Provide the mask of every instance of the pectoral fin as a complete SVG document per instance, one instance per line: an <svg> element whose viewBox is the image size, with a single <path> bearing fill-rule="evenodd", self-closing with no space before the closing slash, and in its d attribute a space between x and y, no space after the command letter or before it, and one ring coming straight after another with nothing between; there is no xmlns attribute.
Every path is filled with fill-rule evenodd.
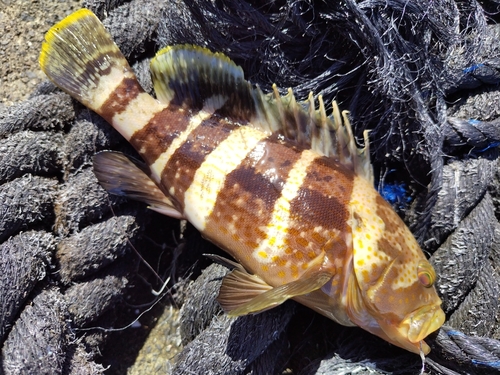
<svg viewBox="0 0 500 375"><path fill-rule="evenodd" d="M162 214L175 218L182 219L184 215L176 209L171 201L151 179L145 171L146 166L140 166L138 161L135 163L122 153L105 151L95 155L93 160L94 172L102 187L110 193L115 195L126 196L136 200L144 202L148 204L149 208Z"/></svg>
<svg viewBox="0 0 500 375"><path fill-rule="evenodd" d="M259 277L255 275L251 275L241 268L236 268L227 275L224 279L217 299L224 311L233 316L232 312L246 306L259 296L268 291L272 290L272 287L266 283ZM244 315L244 313L238 315Z"/></svg>
<svg viewBox="0 0 500 375"><path fill-rule="evenodd" d="M254 313L261 312L279 305L289 299L298 296L304 295L320 288L332 278L333 274L329 272L323 271L312 272L292 282L274 288L266 283L258 276L249 274L240 266L232 271L224 280L220 290L218 300L224 310L228 312L229 316L239 316Z"/></svg>

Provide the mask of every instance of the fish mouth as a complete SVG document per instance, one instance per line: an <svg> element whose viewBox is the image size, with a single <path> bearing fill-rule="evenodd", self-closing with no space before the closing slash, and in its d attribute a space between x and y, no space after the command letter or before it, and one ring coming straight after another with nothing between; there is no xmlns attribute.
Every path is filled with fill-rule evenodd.
<svg viewBox="0 0 500 375"><path fill-rule="evenodd" d="M399 324L395 325L388 322L380 322L380 327L382 332L374 333L390 342L415 354L426 355L430 352L431 348L424 340L427 336L441 327L445 320L445 315L439 304L431 306L425 306L418 309L407 315Z"/></svg>
<svg viewBox="0 0 500 375"><path fill-rule="evenodd" d="M423 340L427 336L441 327L445 320L445 315L440 306L426 306L415 311L405 318L402 324L408 327L407 337L410 342L417 344L421 342L427 347L428 347Z"/></svg>
<svg viewBox="0 0 500 375"><path fill-rule="evenodd" d="M439 304L432 306L426 306L416 310L409 314L398 324L392 324L388 321L380 322L380 331L372 330L371 332L391 343L416 354L427 355L431 349L424 340L427 336L441 327L445 320L445 315Z"/></svg>

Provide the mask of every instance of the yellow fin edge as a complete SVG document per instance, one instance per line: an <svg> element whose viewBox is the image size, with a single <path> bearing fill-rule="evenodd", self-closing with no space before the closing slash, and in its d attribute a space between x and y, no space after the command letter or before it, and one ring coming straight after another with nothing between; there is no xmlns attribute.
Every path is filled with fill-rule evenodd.
<svg viewBox="0 0 500 375"><path fill-rule="evenodd" d="M117 86L125 77L136 79L127 61L114 42L112 37L97 17L89 9L80 9L65 18L54 26L46 33L39 60L41 68L49 79L61 89L86 106L98 113L102 105Z"/></svg>
<svg viewBox="0 0 500 375"><path fill-rule="evenodd" d="M153 65L155 61L160 56L164 54L170 53L171 51L180 50L192 51L200 53L205 55L209 57L215 57L231 65L234 65L236 68L241 69L237 64L222 52L214 52L209 49L205 47L200 46L191 44L177 44L175 45L170 45L163 48L158 51L155 56L151 61L151 65Z"/></svg>
<svg viewBox="0 0 500 375"><path fill-rule="evenodd" d="M40 52L39 62L42 69L45 73L45 69L47 61L47 57L53 47L53 42L56 37L57 33L85 17L96 17L93 12L85 8L83 8L78 10L66 17L62 20L50 28L45 35L45 40L42 44L41 53Z"/></svg>

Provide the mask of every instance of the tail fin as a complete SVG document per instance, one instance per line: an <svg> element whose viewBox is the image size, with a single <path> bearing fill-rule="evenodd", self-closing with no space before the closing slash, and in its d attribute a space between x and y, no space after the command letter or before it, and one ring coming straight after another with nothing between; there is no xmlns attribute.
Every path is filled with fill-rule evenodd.
<svg viewBox="0 0 500 375"><path fill-rule="evenodd" d="M49 78L60 88L89 108L102 115L101 107L124 79L129 78L133 79L141 90L128 63L98 18L90 11L86 9L81 9L68 16L50 29L46 34L39 60L42 69Z"/></svg>

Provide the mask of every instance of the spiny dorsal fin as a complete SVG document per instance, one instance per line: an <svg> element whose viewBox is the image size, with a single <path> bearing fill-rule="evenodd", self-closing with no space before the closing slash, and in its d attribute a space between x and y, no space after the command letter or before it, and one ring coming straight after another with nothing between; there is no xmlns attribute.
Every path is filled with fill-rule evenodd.
<svg viewBox="0 0 500 375"><path fill-rule="evenodd" d="M319 106L317 110L314 95L310 93L308 99L302 103L297 102L291 89L289 89L287 95L281 96L278 91L277 87L273 84L273 102L277 108L275 112L279 117L277 131L281 133L286 137L294 140L304 147L309 148L325 156L336 158L344 165L373 183L373 171L370 160L368 132L364 131L364 148L358 148L355 141L348 115L348 111L340 111L336 102L332 101L332 115L328 116L326 112L324 103L321 95L317 96Z"/></svg>
<svg viewBox="0 0 500 375"><path fill-rule="evenodd" d="M104 151L95 155L93 159L94 172L102 187L111 194L125 196L148 204L150 209L171 217L182 219L183 215L176 209L171 201L158 187L150 178L146 171L147 168L137 161L133 161L123 154L118 152Z"/></svg>
<svg viewBox="0 0 500 375"><path fill-rule="evenodd" d="M337 104L333 102L333 116L327 116L322 98L318 96L319 110L316 105L312 92L304 103L297 102L290 88L284 97L279 94L277 87L273 84L273 93L263 94L259 87L255 88L245 79L242 69L226 56L220 53L214 53L205 48L188 45L178 45L164 48L158 52L151 64L154 87L159 100L166 103L172 102L180 106L196 109L204 108L210 111L217 111L220 115L256 128L267 133L279 133L306 148L310 148L323 155L337 158L342 164L373 182L372 169L369 158L367 133L365 133L365 148L357 149L348 117L345 111L340 114Z"/></svg>

